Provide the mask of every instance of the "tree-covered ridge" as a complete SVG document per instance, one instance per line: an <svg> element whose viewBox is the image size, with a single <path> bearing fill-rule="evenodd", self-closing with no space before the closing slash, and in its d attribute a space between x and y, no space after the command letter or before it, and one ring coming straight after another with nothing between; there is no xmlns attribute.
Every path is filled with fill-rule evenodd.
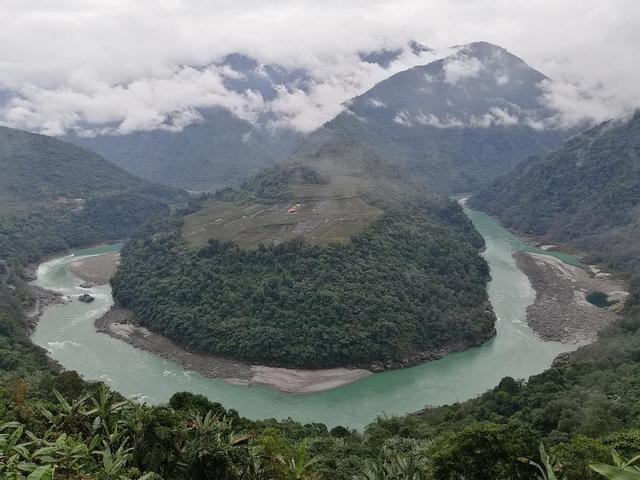
<svg viewBox="0 0 640 480"><path fill-rule="evenodd" d="M71 205L75 199L83 200L95 195L108 192L147 188L150 184L128 173L94 153L50 137L4 127L0 127L0 168L2 172L0 179L0 211L6 211L11 207L30 205L36 203ZM167 194L171 190L161 187L154 187L157 193Z"/></svg>
<svg viewBox="0 0 640 480"><path fill-rule="evenodd" d="M571 243L592 253L596 260L607 261L619 269L627 271L640 268L640 156L640 111L630 118L606 122L570 140L560 149L547 155L532 158L473 197L470 204L499 217L506 225L520 231L542 236L549 240Z"/></svg>
<svg viewBox="0 0 640 480"><path fill-rule="evenodd" d="M148 225L131 239L123 249L121 265L112 282L114 297L119 303L133 310L142 324L193 349L267 364L310 368L349 365L369 366L373 361L405 366L432 357L441 350L458 349L481 343L493 334L494 317L486 295L487 265L463 233L452 232L434 211L439 208L441 216L457 218L463 213L453 204L439 206L424 204L405 207L403 211L389 210L348 245L310 246L298 241L245 251L230 243L210 242L208 246L195 251L185 248L180 237L181 218L171 218Z"/></svg>
<svg viewBox="0 0 640 480"><path fill-rule="evenodd" d="M184 203L188 200L187 194L167 187L151 184L128 173L95 154L53 138L0 126L0 255L0 260L13 265L16 272L25 264L36 260L47 254L64 251L70 247L126 237L143 223L149 215L168 211L169 204Z"/></svg>
<svg viewBox="0 0 640 480"><path fill-rule="evenodd" d="M478 254L482 240L456 203L424 192L405 180L395 179L391 190L384 172L367 170L376 159L347 147L357 161L344 166L335 157L273 167L246 181L240 189L221 192L221 198L268 203L288 198L293 202L300 201L300 191L330 203L334 195L355 195L384 212L366 228L351 237L350 243L310 244L297 237L282 243L273 242L246 250L214 238L202 248L190 248L181 234L183 217L175 216L147 225L123 247L121 265L112 282L114 299L135 312L140 323L192 349L272 365L309 368L354 365L381 368L405 366L482 343L493 335L495 318L486 294L488 267ZM215 222L215 212L208 216Z"/></svg>
<svg viewBox="0 0 640 480"><path fill-rule="evenodd" d="M316 170L306 165L297 163L293 163L286 165L280 164L267 168L245 180L238 188L227 187L216 192L215 198L226 201L270 203L274 201L290 199L292 194L289 187L293 185L325 185L330 181L327 177L322 175Z"/></svg>

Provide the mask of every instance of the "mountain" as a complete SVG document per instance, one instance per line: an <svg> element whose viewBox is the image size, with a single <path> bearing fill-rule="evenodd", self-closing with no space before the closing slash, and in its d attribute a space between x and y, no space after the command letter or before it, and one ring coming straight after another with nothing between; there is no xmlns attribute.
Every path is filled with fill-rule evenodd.
<svg viewBox="0 0 640 480"><path fill-rule="evenodd" d="M130 172L151 181L192 190L214 190L228 184L238 183L248 174L274 163L287 154L296 140L283 135L281 146L275 137L267 137L248 122L241 120L225 109L215 108L200 111L201 120L187 126L179 132L157 130L146 132L136 132L125 135L105 135L90 137L68 136L66 140L96 152Z"/></svg>
<svg viewBox="0 0 640 480"><path fill-rule="evenodd" d="M487 297L488 267L478 253L484 243L458 205L444 197L431 194L361 143L339 142L261 171L237 188L226 188L191 214L165 217L145 227L123 247L121 265L112 282L115 301L134 312L139 323L195 350L277 366L312 368L360 365L377 371L411 365L483 343L493 335L495 318Z"/></svg>
<svg viewBox="0 0 640 480"><path fill-rule="evenodd" d="M50 202L63 197L69 198L85 197L110 191L142 188L147 182L128 173L94 153L54 138L0 126L0 168L3 173L0 179L0 211L36 203Z"/></svg>
<svg viewBox="0 0 640 480"><path fill-rule="evenodd" d="M310 137L304 148L314 149L319 144L337 139L350 139L369 144L387 159L402 161L416 173L423 176L429 186L438 191L449 193L470 191L492 179L528 156L558 145L568 132L547 127L554 114L542 103L543 85L546 77L503 48L484 42L478 42L454 48L454 53L424 66L418 66L396 74L346 103L346 110Z"/></svg>
<svg viewBox="0 0 640 480"><path fill-rule="evenodd" d="M169 128L164 130L140 131L122 135L113 134L88 137L74 134L66 135L65 140L96 152L128 171L150 181L197 191L210 191L231 184L238 184L248 175L289 156L299 144L302 135L292 130L267 128L272 116L268 111L259 112L254 124L239 118L229 110L221 107L199 108L195 113L200 119L181 129ZM281 89L308 91L312 78L304 69L288 68L275 64L264 64L246 55L235 53L226 56L215 66L220 68L224 74L223 83L228 90L241 94L249 92L260 97L266 102L274 100Z"/></svg>
<svg viewBox="0 0 640 480"><path fill-rule="evenodd" d="M621 271L640 270L640 112L636 112L631 118L608 121L570 140L557 151L533 158L521 164L512 172L494 182L471 199L471 204L499 217L508 227L542 237L545 241L571 243L594 254L596 260L608 261Z"/></svg>
<svg viewBox="0 0 640 480"><path fill-rule="evenodd" d="M65 250L69 247L126 237L142 224L149 215L168 210L170 204L185 203L188 199L186 193L162 186L151 184L126 172L94 153L54 138L4 127L0 127L0 228L0 262L20 265L46 254Z"/></svg>
<svg viewBox="0 0 640 480"><path fill-rule="evenodd" d="M219 63L192 68L213 68L222 74L224 87L233 93L258 98L265 106L257 109L251 123L241 119L226 108L201 108L191 112L200 118L184 128L178 128L169 117L165 129L119 135L115 134L90 136L72 133L66 136L66 140L94 151L130 172L151 181L193 190L213 190L229 184L239 184L246 176L289 156L297 150L304 137L302 133L286 127L277 127L279 116L268 107L284 92L308 92L319 84L310 71L300 68L260 62L254 58L240 53L226 55ZM398 49L359 52L360 61L364 64L376 64L385 69L401 57L411 63L432 49L412 40ZM87 129L100 130L101 125L86 125Z"/></svg>
<svg viewBox="0 0 640 480"><path fill-rule="evenodd" d="M397 60L405 53L409 53L416 56L419 56L424 53L433 52L433 49L414 40L410 40L405 46L399 48L389 49L385 48L377 50L364 52L359 52L359 57L363 62L375 64L387 69L393 61Z"/></svg>

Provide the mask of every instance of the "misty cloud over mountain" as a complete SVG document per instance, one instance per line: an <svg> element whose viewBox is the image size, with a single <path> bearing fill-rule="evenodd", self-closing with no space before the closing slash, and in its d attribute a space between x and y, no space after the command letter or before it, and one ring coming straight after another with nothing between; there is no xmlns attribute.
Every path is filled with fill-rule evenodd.
<svg viewBox="0 0 640 480"><path fill-rule="evenodd" d="M541 8L536 2L504 4L482 0L461 3L432 0L325 2L199 2L141 1L134 4L120 0L95 4L73 0L35 6L11 0L0 5L0 15L6 19L0 38L0 123L54 135L76 132L82 135L117 134L157 130L176 131L202 120L202 109L221 107L239 119L264 129L287 129L308 133L343 111L343 103L395 73L448 56L450 46L483 39L508 48L551 79L542 82L543 101L556 112L555 119L544 126L571 126L586 121L594 122L618 115L640 104L637 51L624 47L640 40L636 26L640 5L632 0L605 3L592 0L559 2ZM445 71L450 81L481 73L481 66L454 62ZM479 123L513 122L513 115L501 109L479 113ZM443 126L456 124L432 118L427 112L420 120Z"/></svg>

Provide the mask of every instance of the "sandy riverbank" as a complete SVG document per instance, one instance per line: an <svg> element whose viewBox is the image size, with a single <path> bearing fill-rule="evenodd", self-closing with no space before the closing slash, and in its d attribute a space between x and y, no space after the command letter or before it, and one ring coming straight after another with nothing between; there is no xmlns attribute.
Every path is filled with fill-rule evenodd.
<svg viewBox="0 0 640 480"><path fill-rule="evenodd" d="M112 252L86 257L71 263L69 267L73 273L84 281L100 285L106 284L115 272L119 263L120 256L118 252Z"/></svg>
<svg viewBox="0 0 640 480"><path fill-rule="evenodd" d="M216 356L189 352L165 337L154 333L143 327L137 326L132 312L118 307L114 307L95 322L97 330L124 341L135 347L176 362L186 369L196 371L210 378L219 378L233 384L250 386L256 384L266 385L281 391L291 393L309 393L333 389L354 382L371 374L369 370L341 368L317 370L303 370L279 368L247 364L237 361Z"/></svg>
<svg viewBox="0 0 640 480"><path fill-rule="evenodd" d="M536 293L536 300L527 309L527 322L542 339L567 343L590 342L594 340L600 330L615 320L626 296L625 285L621 282L602 275L595 276L583 269L566 264L554 257L534 253L516 252L514 256L518 266L529 278ZM603 292L608 294L610 300L618 300L617 304L610 308L599 308L586 301L586 295L591 292Z"/></svg>

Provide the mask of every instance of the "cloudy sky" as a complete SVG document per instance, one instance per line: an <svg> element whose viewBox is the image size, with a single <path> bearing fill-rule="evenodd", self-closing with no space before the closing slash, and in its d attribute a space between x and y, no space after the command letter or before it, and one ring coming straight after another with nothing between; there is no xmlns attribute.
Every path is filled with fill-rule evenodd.
<svg viewBox="0 0 640 480"><path fill-rule="evenodd" d="M3 27L0 31L0 123L56 136L72 129L87 132L121 133L158 128L179 129L198 118L197 108L221 105L253 123L267 110L279 125L309 132L339 112L343 102L396 72L434 59L433 54L403 55L387 68L361 61L357 53L396 48L413 39L436 49L436 55L445 55L448 46L483 40L503 46L554 80L553 101L568 119L589 118L598 122L640 105L640 0L627 0L249 0L1 0L0 11ZM306 69L311 80L307 89L292 88L280 91L275 99L266 99L256 92L235 92L225 88L224 76L234 74L215 64L230 52L241 52L265 62Z"/></svg>

